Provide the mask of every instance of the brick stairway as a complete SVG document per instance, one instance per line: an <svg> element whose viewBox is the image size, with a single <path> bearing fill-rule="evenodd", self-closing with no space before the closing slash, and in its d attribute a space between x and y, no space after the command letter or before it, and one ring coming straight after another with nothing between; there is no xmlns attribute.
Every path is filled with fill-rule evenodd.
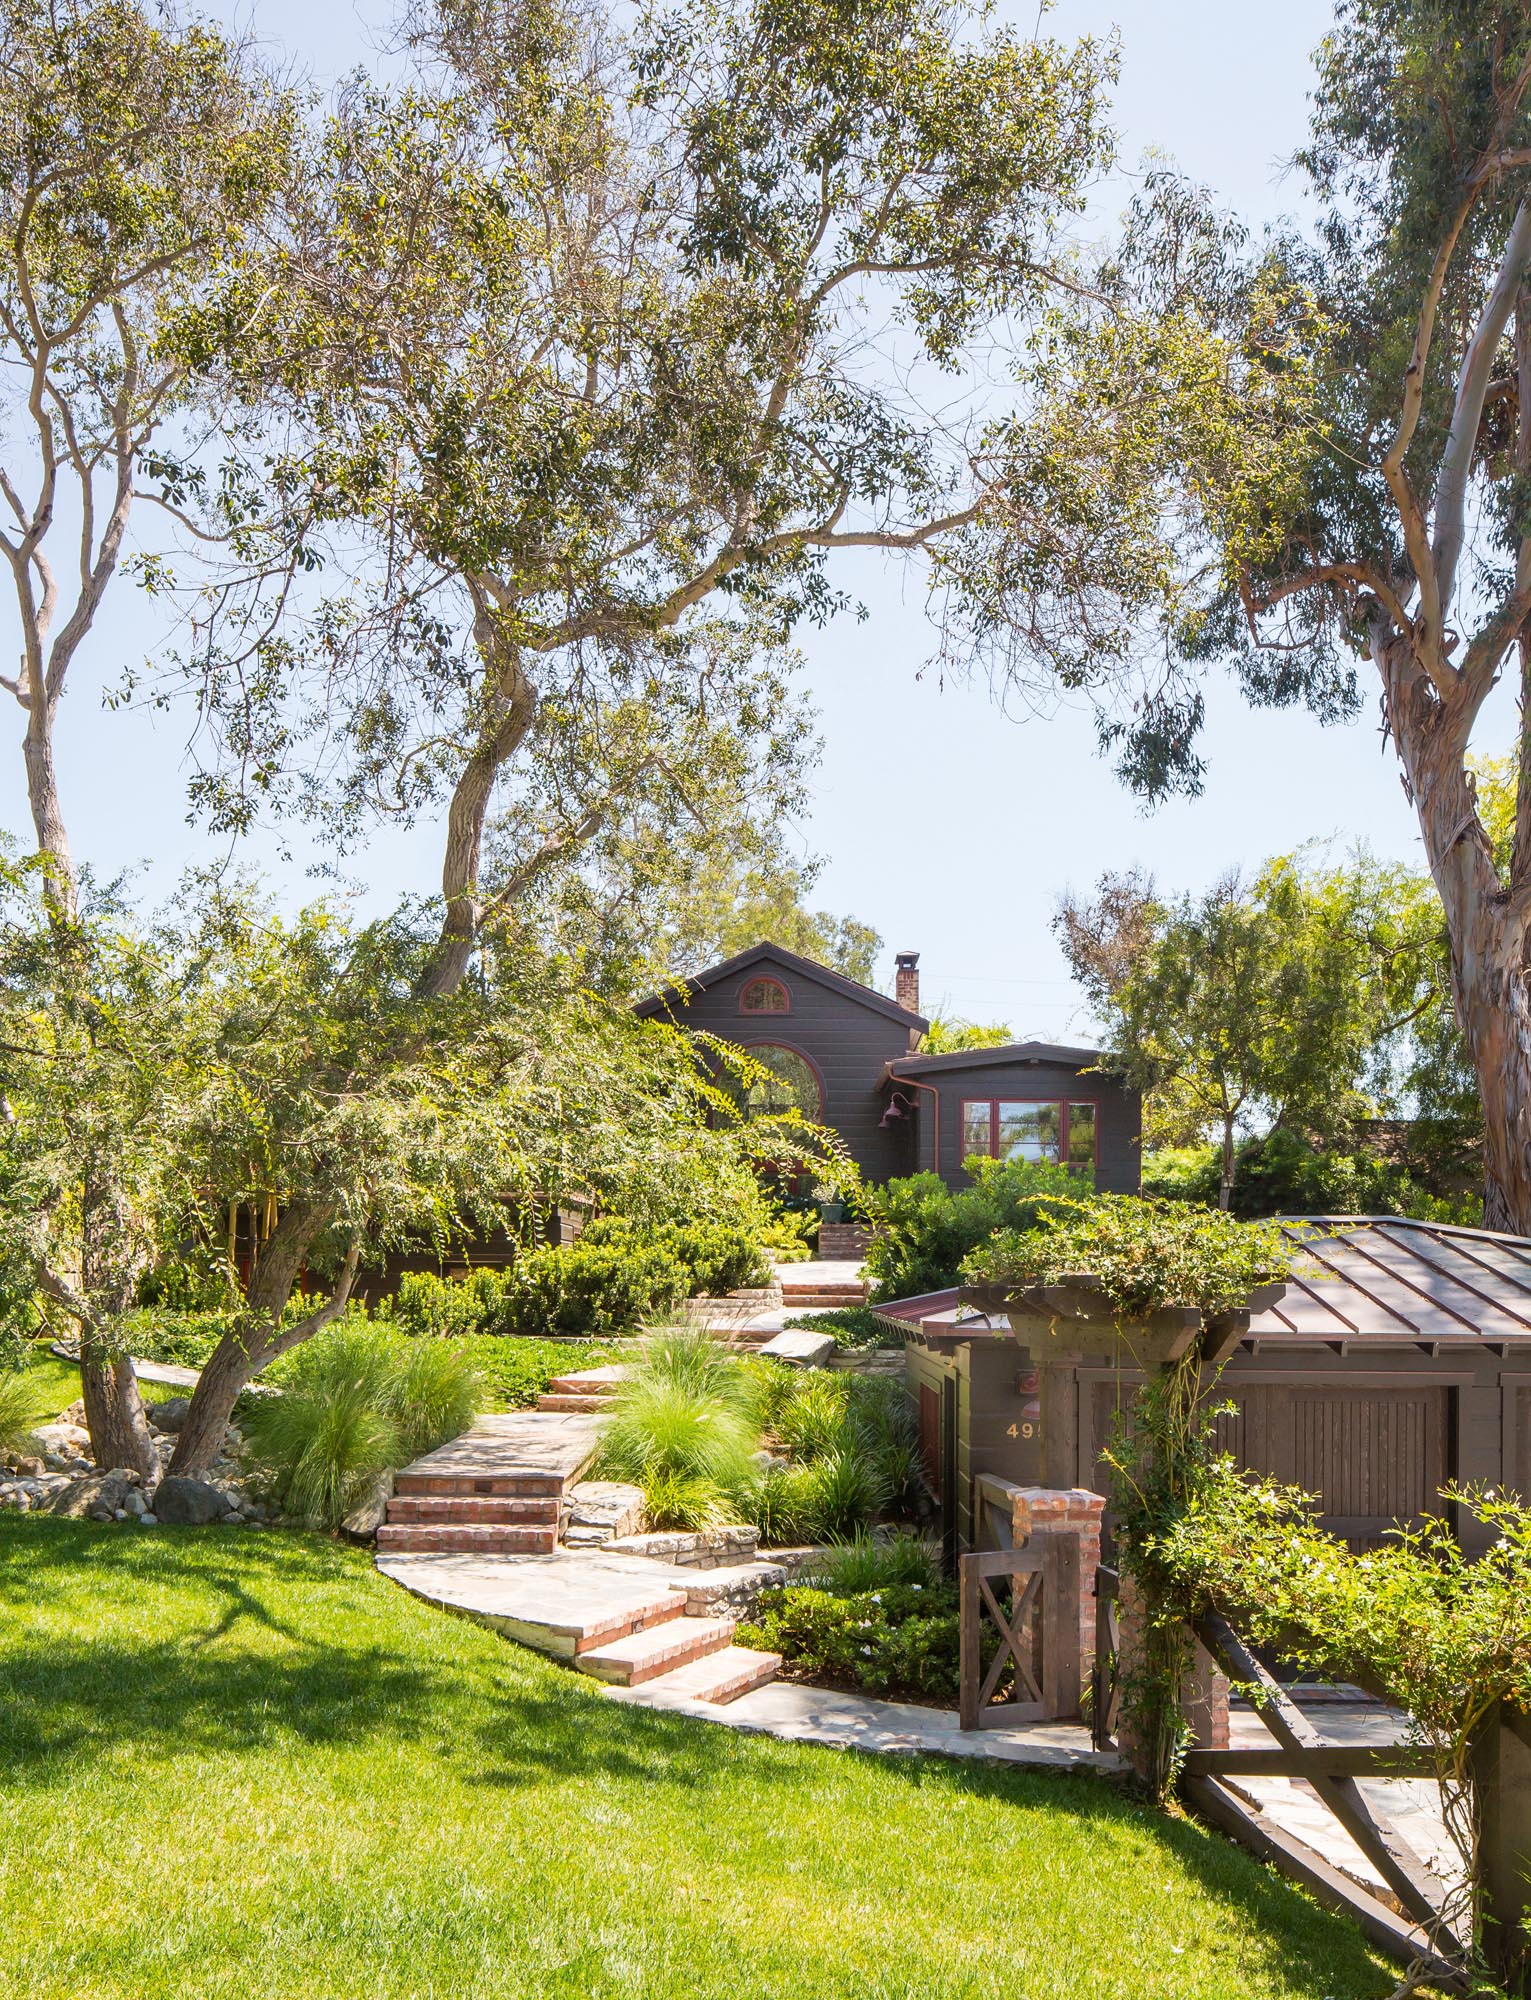
<svg viewBox="0 0 1531 2000"><path fill-rule="evenodd" d="M783 1308L788 1314L808 1308L862 1305L867 1301L867 1287L858 1264L847 1262L816 1261L794 1266L779 1267Z"/></svg>
<svg viewBox="0 0 1531 2000"><path fill-rule="evenodd" d="M578 1371L552 1379L537 1401L538 1411L597 1414L613 1400L617 1386L629 1371L621 1364L610 1365Z"/></svg>
<svg viewBox="0 0 1531 2000"><path fill-rule="evenodd" d="M551 1554L557 1547L563 1494L595 1452L597 1427L587 1414L537 1411L482 1418L470 1432L400 1470L377 1540L379 1551L393 1553L502 1556Z"/></svg>

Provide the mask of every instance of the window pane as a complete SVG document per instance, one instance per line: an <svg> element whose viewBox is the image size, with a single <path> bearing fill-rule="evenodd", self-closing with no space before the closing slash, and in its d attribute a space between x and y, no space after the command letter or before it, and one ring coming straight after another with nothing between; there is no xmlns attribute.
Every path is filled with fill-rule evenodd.
<svg viewBox="0 0 1531 2000"><path fill-rule="evenodd" d="M988 1101L966 1103L963 1107L963 1128L962 1159L978 1155L988 1157L991 1149L991 1105Z"/></svg>
<svg viewBox="0 0 1531 2000"><path fill-rule="evenodd" d="M1003 1159L1057 1162L1060 1156L1061 1105L1054 1102L1001 1102L998 1107L998 1155Z"/></svg>
<svg viewBox="0 0 1531 2000"><path fill-rule="evenodd" d="M748 1054L766 1068L767 1074L752 1084L744 1094L743 1105L746 1115L752 1118L783 1113L795 1108L810 1120L819 1121L822 1108L817 1080L809 1063L794 1050L778 1045L762 1045L749 1048Z"/></svg>
<svg viewBox="0 0 1531 2000"><path fill-rule="evenodd" d="M786 990L780 983L772 979L762 978L750 982L743 988L740 998L740 1009L742 1013L756 1014L784 1012L788 1011L788 998Z"/></svg>
<svg viewBox="0 0 1531 2000"><path fill-rule="evenodd" d="M1096 1124L1096 1105L1092 1102L1071 1102L1069 1108L1069 1132L1068 1161L1071 1166L1093 1166L1095 1162Z"/></svg>

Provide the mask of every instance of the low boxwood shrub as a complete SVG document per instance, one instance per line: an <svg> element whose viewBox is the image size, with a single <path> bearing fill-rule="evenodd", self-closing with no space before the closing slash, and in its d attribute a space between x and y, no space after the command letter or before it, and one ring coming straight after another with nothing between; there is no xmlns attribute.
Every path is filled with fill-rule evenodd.
<svg viewBox="0 0 1531 2000"><path fill-rule="evenodd" d="M768 1283L770 1275L756 1233L722 1223L668 1223L649 1230L620 1217L602 1217L588 1225L579 1240L579 1246L652 1247L666 1252L686 1270L686 1296L720 1296L737 1289L761 1287Z"/></svg>
<svg viewBox="0 0 1531 2000"><path fill-rule="evenodd" d="M786 1330L807 1330L830 1335L838 1348L847 1350L901 1345L903 1336L882 1322L870 1306L850 1306L823 1309L786 1318L782 1324Z"/></svg>

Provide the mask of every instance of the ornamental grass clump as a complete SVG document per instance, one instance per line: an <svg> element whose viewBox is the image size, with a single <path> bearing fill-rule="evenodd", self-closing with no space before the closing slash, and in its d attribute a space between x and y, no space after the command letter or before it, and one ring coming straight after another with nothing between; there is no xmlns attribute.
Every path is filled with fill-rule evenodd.
<svg viewBox="0 0 1531 2000"><path fill-rule="evenodd" d="M283 1506L290 1512L334 1528L383 1471L403 1465L468 1429L482 1402L482 1384L467 1355L445 1340L411 1340L361 1322L340 1326L305 1343L278 1372L279 1394L252 1400L242 1419L251 1460L269 1476Z"/></svg>
<svg viewBox="0 0 1531 2000"><path fill-rule="evenodd" d="M0 1371L0 1454L22 1454L31 1442L34 1428L51 1413L48 1406L50 1399L27 1368Z"/></svg>
<svg viewBox="0 0 1531 2000"><path fill-rule="evenodd" d="M643 1488L648 1519L654 1528L699 1529L741 1518L741 1506L756 1480L752 1459L761 1439L754 1378L704 1332L680 1328L655 1335L615 1396L598 1463L599 1476L632 1481Z"/></svg>

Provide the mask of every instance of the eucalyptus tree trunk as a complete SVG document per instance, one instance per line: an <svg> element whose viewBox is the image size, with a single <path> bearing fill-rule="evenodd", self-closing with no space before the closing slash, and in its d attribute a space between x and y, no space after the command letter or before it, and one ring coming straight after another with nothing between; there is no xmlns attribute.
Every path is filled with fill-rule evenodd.
<svg viewBox="0 0 1531 2000"><path fill-rule="evenodd" d="M1389 717L1422 833L1426 856L1446 916L1455 1015L1475 1071L1482 1104L1484 1133L1484 1227L1531 1237L1531 987L1527 967L1528 922L1531 918L1531 869L1518 853L1512 871L1519 885L1505 888L1479 817L1465 757L1472 716L1468 704L1440 700L1403 638L1395 634L1373 649L1387 690Z"/></svg>

